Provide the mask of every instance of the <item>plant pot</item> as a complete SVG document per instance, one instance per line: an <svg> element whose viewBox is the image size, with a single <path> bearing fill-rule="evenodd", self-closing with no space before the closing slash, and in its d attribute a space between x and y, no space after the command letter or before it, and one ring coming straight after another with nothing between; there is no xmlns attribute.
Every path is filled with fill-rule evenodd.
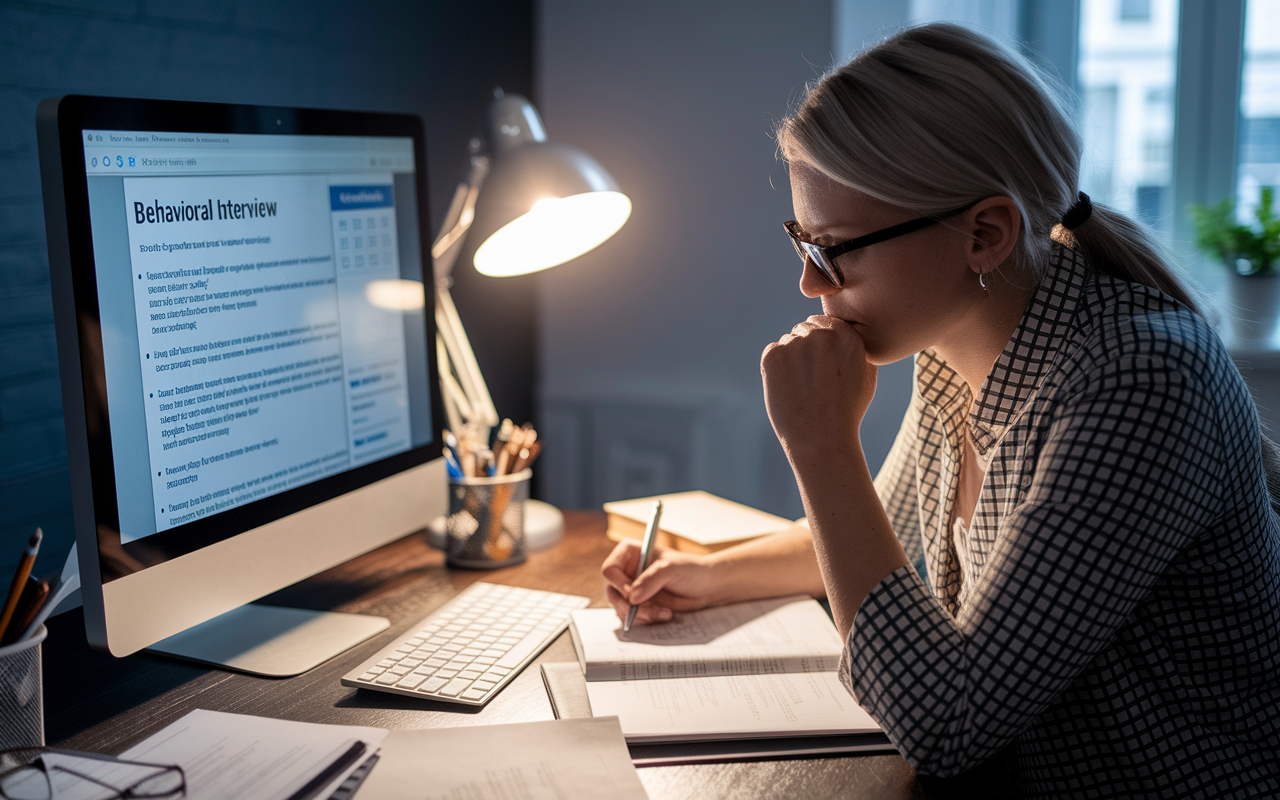
<svg viewBox="0 0 1280 800"><path fill-rule="evenodd" d="M1239 349L1252 350L1262 350L1269 349L1277 328L1277 319L1280 315L1280 276L1269 276L1265 277L1229 275L1230 306L1227 310L1231 318L1235 344Z"/></svg>

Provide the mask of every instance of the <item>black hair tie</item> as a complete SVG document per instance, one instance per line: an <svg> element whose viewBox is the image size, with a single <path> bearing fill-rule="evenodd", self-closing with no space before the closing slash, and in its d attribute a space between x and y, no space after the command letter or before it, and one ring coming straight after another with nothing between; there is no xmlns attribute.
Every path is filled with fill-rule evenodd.
<svg viewBox="0 0 1280 800"><path fill-rule="evenodd" d="M1061 223L1066 230L1073 230L1081 225L1091 217L1093 207L1088 195L1082 191L1078 193L1078 200L1067 211L1062 218Z"/></svg>

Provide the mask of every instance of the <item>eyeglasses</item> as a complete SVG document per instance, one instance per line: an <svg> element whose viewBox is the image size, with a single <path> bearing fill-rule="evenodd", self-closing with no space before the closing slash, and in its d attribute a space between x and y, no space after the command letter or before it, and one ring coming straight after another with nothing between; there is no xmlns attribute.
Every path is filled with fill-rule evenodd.
<svg viewBox="0 0 1280 800"><path fill-rule="evenodd" d="M162 800L186 795L185 775L180 767L123 760L92 753L38 747L0 750L0 798L7 800L51 800L88 783L93 785L92 796L106 800Z"/></svg>
<svg viewBox="0 0 1280 800"><path fill-rule="evenodd" d="M820 273L832 286L839 288L843 286L843 273L835 262L838 257L846 253L923 229L939 222L945 218L965 212L975 206L976 202L961 208L933 216L926 216L895 225L831 246L822 246L807 241L800 237L798 224L794 219L783 223L796 251L803 262L811 260Z"/></svg>

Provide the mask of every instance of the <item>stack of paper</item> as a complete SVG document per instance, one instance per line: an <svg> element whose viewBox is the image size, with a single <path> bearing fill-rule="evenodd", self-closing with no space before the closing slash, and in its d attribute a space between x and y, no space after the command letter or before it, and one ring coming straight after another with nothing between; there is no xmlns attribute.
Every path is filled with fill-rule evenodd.
<svg viewBox="0 0 1280 800"><path fill-rule="evenodd" d="M618 716L628 743L646 743L874 733L881 729L839 682L836 675L842 644L834 626L816 601L800 596L729 605L680 615L673 622L638 627L626 634L612 609L589 609L572 612L571 631L587 681L586 688L593 716Z"/></svg>
<svg viewBox="0 0 1280 800"><path fill-rule="evenodd" d="M329 797L378 747L388 732L384 729L303 723L197 709L120 756L121 761L100 760L55 753L43 755L58 800L91 800L104 797L104 787L55 768L62 767L122 790L156 770L128 762L180 766L185 776L187 800L306 800Z"/></svg>

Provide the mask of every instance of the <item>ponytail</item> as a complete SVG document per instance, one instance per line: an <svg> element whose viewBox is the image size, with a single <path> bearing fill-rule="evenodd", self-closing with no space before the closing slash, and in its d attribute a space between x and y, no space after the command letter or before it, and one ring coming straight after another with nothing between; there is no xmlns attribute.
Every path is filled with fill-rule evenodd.
<svg viewBox="0 0 1280 800"><path fill-rule="evenodd" d="M1161 253L1161 248L1150 235L1146 228L1125 215L1105 205L1094 204L1090 218L1069 230L1060 225L1053 231L1053 239L1079 251L1094 269L1122 279L1156 288L1203 317L1204 309L1195 294L1169 265Z"/></svg>

